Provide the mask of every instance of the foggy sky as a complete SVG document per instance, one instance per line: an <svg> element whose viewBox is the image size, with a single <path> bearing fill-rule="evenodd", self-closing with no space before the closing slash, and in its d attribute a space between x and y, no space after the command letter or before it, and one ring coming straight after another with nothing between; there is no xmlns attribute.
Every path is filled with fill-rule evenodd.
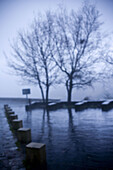
<svg viewBox="0 0 113 170"><path fill-rule="evenodd" d="M15 0L0 0L0 97L22 97L22 93L21 92L22 88L28 88L30 87L31 89L32 94L31 97L40 97L40 92L37 87L31 87L32 86L26 85L20 85L18 77L14 77L14 76L8 74L8 68L6 64L5 58L3 53L5 52L10 55L10 43L8 42L12 42L16 37L17 33L19 30L27 28L28 26L31 22L34 15L35 14L36 15L39 11L42 12L46 11L47 9L51 9L53 10L58 8L58 4L62 4L67 8L71 9L72 8L76 10L81 6L82 0L52 0ZM96 1L91 0L91 2L96 2L97 6L99 10L103 15L102 16L102 21L104 21L104 29L108 31L112 31L113 29L112 19L113 15L113 1L111 0L94 0ZM59 88L50 90L50 97L62 98L62 99L66 98L66 92L63 87L58 86L58 87ZM93 91L100 94L103 90L101 86L100 85L99 90L89 89L90 90L85 89L84 96L88 93L89 96ZM73 99L78 98L84 93L81 89L77 94L73 95ZM57 91L57 96L56 93L56 89Z"/></svg>

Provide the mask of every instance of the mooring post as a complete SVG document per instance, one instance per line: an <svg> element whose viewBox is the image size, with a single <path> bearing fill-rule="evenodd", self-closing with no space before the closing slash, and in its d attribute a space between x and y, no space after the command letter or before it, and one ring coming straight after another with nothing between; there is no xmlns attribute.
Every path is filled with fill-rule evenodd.
<svg viewBox="0 0 113 170"><path fill-rule="evenodd" d="M15 130L16 130L23 127L23 123L22 120L15 119L12 121L12 125L14 129Z"/></svg>
<svg viewBox="0 0 113 170"><path fill-rule="evenodd" d="M10 115L15 115L15 112L11 111L7 111L9 112L6 112L7 117L8 117L9 119Z"/></svg>
<svg viewBox="0 0 113 170"><path fill-rule="evenodd" d="M27 145L26 146L26 161L29 166L35 169L40 170L46 170L46 148L45 144L32 142Z"/></svg>
<svg viewBox="0 0 113 170"><path fill-rule="evenodd" d="M9 114L15 114L15 112L11 110L9 111L7 111L7 114L11 115Z"/></svg>
<svg viewBox="0 0 113 170"><path fill-rule="evenodd" d="M31 142L31 129L29 128L19 128L17 131L17 137L19 142L23 143L27 143Z"/></svg>
<svg viewBox="0 0 113 170"><path fill-rule="evenodd" d="M4 109L7 109L8 108L8 104L5 104L4 107Z"/></svg>
<svg viewBox="0 0 113 170"><path fill-rule="evenodd" d="M6 110L5 108L5 113L12 112L12 110L9 106Z"/></svg>
<svg viewBox="0 0 113 170"><path fill-rule="evenodd" d="M18 119L18 115L12 114L9 115L9 120L10 122L14 120L14 119Z"/></svg>

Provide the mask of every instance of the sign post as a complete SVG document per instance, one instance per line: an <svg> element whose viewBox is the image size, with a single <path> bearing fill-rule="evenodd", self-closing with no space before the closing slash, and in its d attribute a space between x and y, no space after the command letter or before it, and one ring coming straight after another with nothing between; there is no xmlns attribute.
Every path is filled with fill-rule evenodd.
<svg viewBox="0 0 113 170"><path fill-rule="evenodd" d="M32 93L30 91L30 89L22 89L22 94L25 95L26 95L26 100L28 100L28 94Z"/></svg>

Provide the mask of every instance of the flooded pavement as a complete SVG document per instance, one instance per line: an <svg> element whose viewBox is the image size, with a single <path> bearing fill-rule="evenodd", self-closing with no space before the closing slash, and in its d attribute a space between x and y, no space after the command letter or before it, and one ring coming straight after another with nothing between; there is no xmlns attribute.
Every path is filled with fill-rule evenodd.
<svg viewBox="0 0 113 170"><path fill-rule="evenodd" d="M0 170L25 170L25 169L23 165L23 163L24 157L22 153L18 151L18 149L15 143L17 141L16 138L15 138L10 130L9 123L8 125L7 119L4 112L3 105L2 107L0 103Z"/></svg>
<svg viewBox="0 0 113 170"><path fill-rule="evenodd" d="M101 109L88 109L83 111L77 112L73 109L72 110L62 109L54 111L47 112L41 109L34 110L30 112L25 112L25 102L16 102L10 101L9 103L11 107L15 112L18 116L20 120L22 118L24 127L28 127L31 128L32 138L33 142L45 143L46 145L47 162L48 170L53 170L60 169L58 170L66 169L64 170L86 169L113 169L113 110L103 113Z"/></svg>

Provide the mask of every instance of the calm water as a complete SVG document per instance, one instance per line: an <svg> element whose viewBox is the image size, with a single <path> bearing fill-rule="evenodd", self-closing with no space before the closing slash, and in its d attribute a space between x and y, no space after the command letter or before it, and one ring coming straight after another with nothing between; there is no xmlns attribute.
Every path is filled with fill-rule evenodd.
<svg viewBox="0 0 113 170"><path fill-rule="evenodd" d="M60 170L64 169L65 170L86 169L90 168L91 169L113 169L113 110L106 112L102 112L101 109L88 109L83 111L77 112L73 109L72 110L62 109L55 111L45 112L41 109L34 110L31 112L25 112L25 102L8 101L11 107L23 122L24 127L28 127L31 128L32 137L32 141L35 142L46 143L47 160L48 166L48 170L54 170L58 169ZM1 105L5 102L0 101Z"/></svg>

